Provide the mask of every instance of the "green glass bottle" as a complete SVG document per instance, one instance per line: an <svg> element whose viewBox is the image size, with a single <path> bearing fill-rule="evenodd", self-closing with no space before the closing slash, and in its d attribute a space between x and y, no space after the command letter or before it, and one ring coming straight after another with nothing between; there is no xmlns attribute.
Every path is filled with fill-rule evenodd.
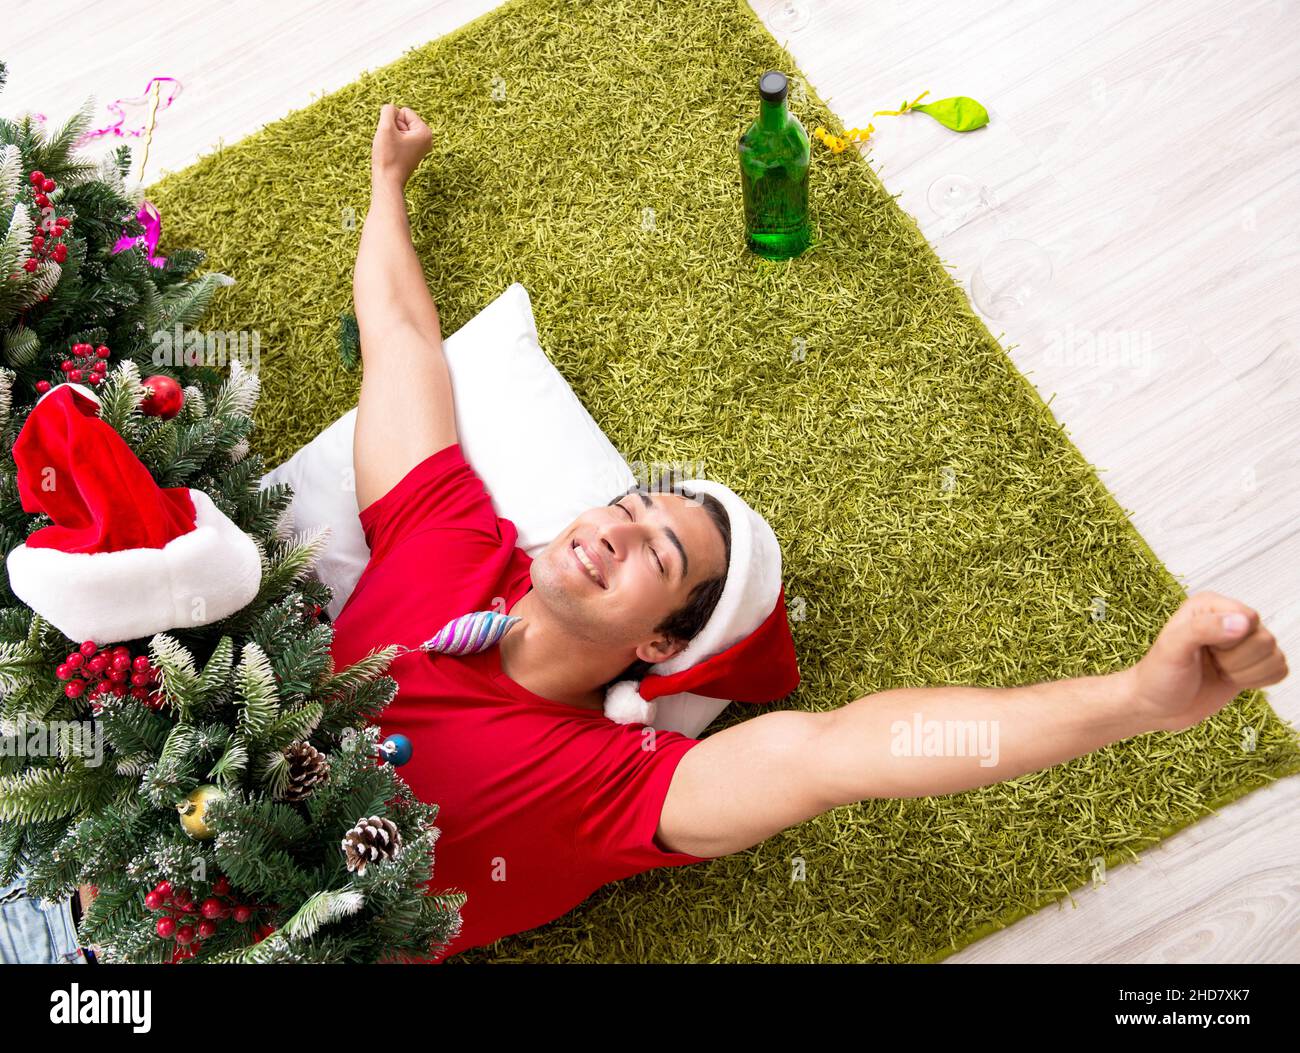
<svg viewBox="0 0 1300 1053"><path fill-rule="evenodd" d="M799 120L789 112L787 105L788 81L783 73L770 69L759 78L760 114L739 139L738 146L744 204L747 248L766 259L779 260L799 256L811 243L808 185L810 162L809 137Z"/></svg>

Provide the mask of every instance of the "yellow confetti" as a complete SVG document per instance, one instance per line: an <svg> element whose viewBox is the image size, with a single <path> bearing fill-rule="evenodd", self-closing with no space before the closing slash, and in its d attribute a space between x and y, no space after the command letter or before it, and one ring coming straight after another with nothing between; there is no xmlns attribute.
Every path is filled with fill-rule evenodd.
<svg viewBox="0 0 1300 1053"><path fill-rule="evenodd" d="M869 124L866 129L853 128L848 130L843 137L834 135L826 131L825 127L819 126L813 132L814 137L823 143L835 153L840 153L853 141L867 142L870 136L874 131L874 126Z"/></svg>

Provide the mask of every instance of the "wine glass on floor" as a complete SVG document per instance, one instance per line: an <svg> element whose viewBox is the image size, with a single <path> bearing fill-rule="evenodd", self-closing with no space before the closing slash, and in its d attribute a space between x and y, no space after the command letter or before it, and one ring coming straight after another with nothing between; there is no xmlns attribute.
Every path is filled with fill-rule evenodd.
<svg viewBox="0 0 1300 1053"><path fill-rule="evenodd" d="M807 4L798 0L781 0L771 8L768 17L769 28L777 33L791 33L799 31L807 25L810 20L810 12Z"/></svg>
<svg viewBox="0 0 1300 1053"><path fill-rule="evenodd" d="M971 290L976 305L986 317L1003 319L1019 313L1050 284L1053 273L1051 261L1045 250L1036 243L1027 239L1010 239L996 243L981 261L972 275Z"/></svg>
<svg viewBox="0 0 1300 1053"><path fill-rule="evenodd" d="M997 212L998 202L991 188L967 176L956 173L949 173L935 180L927 190L927 202L932 211L945 219L939 230L940 236L952 233L983 211Z"/></svg>
<svg viewBox="0 0 1300 1053"><path fill-rule="evenodd" d="M938 178L931 184L927 193L927 203L932 210L942 217L947 218L963 214L977 205L981 196L981 186L977 181L970 177L957 173L949 173Z"/></svg>

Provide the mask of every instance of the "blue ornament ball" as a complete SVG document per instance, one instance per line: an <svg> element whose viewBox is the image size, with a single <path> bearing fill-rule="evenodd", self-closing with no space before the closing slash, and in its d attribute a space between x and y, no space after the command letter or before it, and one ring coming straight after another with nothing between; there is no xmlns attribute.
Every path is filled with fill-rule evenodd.
<svg viewBox="0 0 1300 1053"><path fill-rule="evenodd" d="M391 763L395 766L402 766L410 760L413 753L413 748L409 738L400 734L393 734L385 739L380 746L379 758L381 762Z"/></svg>

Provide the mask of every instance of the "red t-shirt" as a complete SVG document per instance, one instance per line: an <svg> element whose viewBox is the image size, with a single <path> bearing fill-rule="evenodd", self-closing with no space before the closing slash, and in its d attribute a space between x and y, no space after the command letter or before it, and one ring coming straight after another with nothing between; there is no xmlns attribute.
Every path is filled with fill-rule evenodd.
<svg viewBox="0 0 1300 1053"><path fill-rule="evenodd" d="M465 657L419 653L401 655L388 668L400 691L380 717L381 733L407 735L414 755L399 771L419 799L438 806L432 891L465 891L461 931L437 960L549 922L571 910L602 885L653 868L703 862L709 858L663 849L654 841L662 808L677 762L701 740L636 724L618 725L597 711L548 700L523 688L503 674L497 647ZM389 643L416 647L453 618L473 610L508 610L531 589L530 556L517 546L517 527L496 514L483 482L454 443L424 460L359 515L372 557L335 623L332 655L339 670Z"/></svg>

